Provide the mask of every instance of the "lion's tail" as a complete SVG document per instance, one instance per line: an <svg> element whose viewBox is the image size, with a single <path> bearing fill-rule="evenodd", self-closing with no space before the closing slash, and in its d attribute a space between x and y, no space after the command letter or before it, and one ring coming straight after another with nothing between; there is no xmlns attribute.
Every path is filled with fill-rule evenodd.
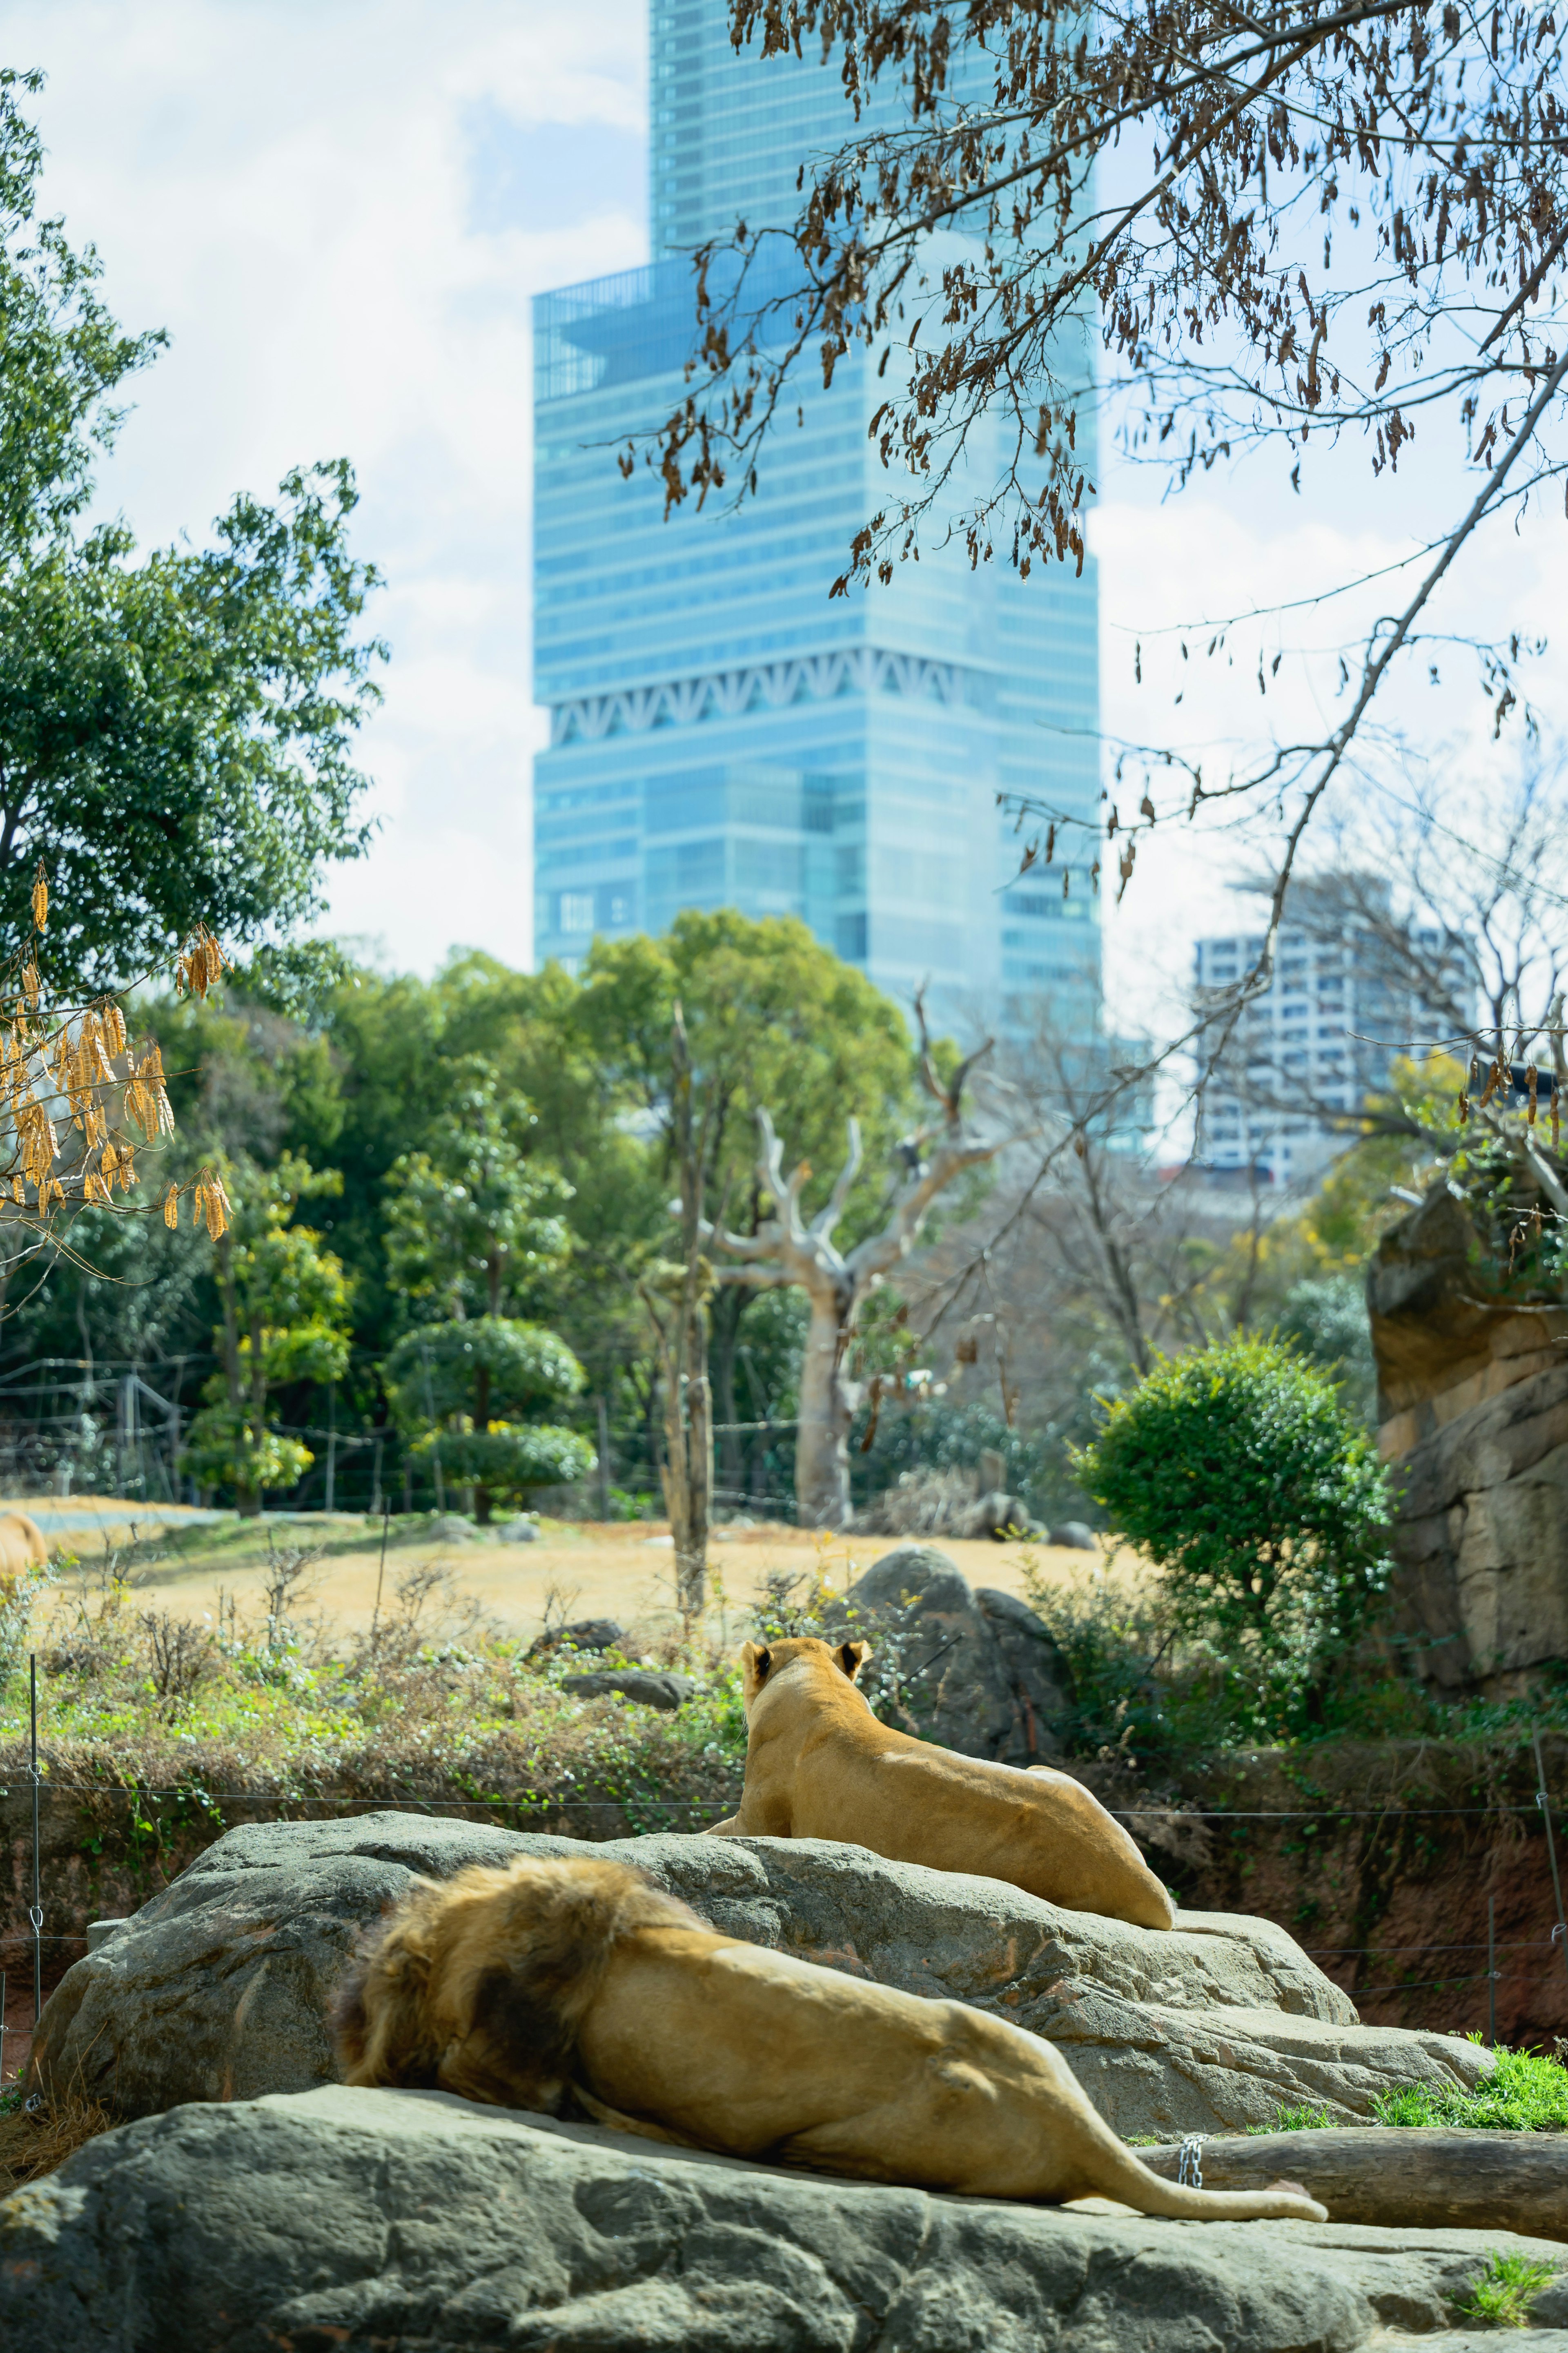
<svg viewBox="0 0 1568 2353"><path fill-rule="evenodd" d="M1213 2191L1171 2182L1153 2173L1132 2151L1118 2146L1113 2162L1105 2168L1109 2177L1096 2183L1100 2191L1150 2215L1199 2221L1285 2219L1321 2222L1329 2221L1328 2210L1308 2195L1300 2185L1281 2180L1261 2189L1243 2191Z"/></svg>

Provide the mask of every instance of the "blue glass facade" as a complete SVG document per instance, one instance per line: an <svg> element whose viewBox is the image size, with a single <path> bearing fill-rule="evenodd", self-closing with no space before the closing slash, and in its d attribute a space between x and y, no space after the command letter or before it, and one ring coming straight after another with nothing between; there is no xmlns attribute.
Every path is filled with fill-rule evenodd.
<svg viewBox="0 0 1568 2353"><path fill-rule="evenodd" d="M624 481L613 453L626 433L656 424L680 397L693 321L692 274L682 249L735 222L789 221L800 157L840 139L847 118L834 68L738 56L729 47L725 0L656 1L653 31L652 203L656 259L647 268L541 297L535 304L535 694L551 711L551 743L535 767L535 952L576 962L594 935L662 929L680 909L732 905L753 916L789 913L904 1003L926 978L947 1019L994 1018L999 997L1049 992L1076 1029L1099 1010L1097 913L1079 876L1064 903L1058 868L1043 882L1016 882L1017 848L996 806L997 792L1026 787L1085 815L1098 797L1098 608L1092 560L1079 580L1054 566L1023 582L1002 562L972 569L957 550L900 566L892 586L828 598L855 530L889 493L866 427L886 389L858 356L839 363L830 394L805 380L764 458L757 496L738 512L663 514L661 484L642 467Z"/></svg>

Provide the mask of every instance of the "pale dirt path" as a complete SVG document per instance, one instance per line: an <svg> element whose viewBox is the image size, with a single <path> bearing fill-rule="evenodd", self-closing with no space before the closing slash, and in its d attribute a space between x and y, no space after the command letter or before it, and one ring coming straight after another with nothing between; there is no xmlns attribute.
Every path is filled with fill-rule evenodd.
<svg viewBox="0 0 1568 2353"><path fill-rule="evenodd" d="M674 1622L673 1556L666 1525L547 1523L542 1539L531 1545L433 1540L426 1534L400 1535L395 1519L386 1556L382 1608L390 1607L398 1580L413 1567L442 1566L460 1597L479 1600L501 1631L531 1638L544 1624L547 1604L555 1618L610 1617L651 1633ZM105 1541L124 1540L133 1517L142 1535L167 1523L189 1551L185 1562L168 1559L134 1573L137 1606L192 1619L216 1613L220 1593L236 1596L242 1615L259 1605L266 1580L265 1560L233 1557L235 1523L227 1518L212 1530L216 1556L204 1556L209 1533L195 1514L102 1498L13 1500L13 1509L92 1518L91 1528L70 1532L45 1527L51 1546L68 1544L78 1551L89 1578ZM740 1621L771 1570L820 1567L826 1582L840 1590L900 1540L871 1536L822 1537L778 1524L724 1533L710 1548L710 1571L718 1614ZM350 1629L368 1627L376 1603L381 1528L356 1516L321 1514L272 1525L278 1545L323 1544L330 1547L313 1569L309 1608ZM1068 1583L1092 1571L1101 1556L1051 1546L941 1538L939 1545L974 1586L992 1586L1026 1599L1025 1575L1030 1565L1051 1584ZM258 1532L255 1550L265 1554L266 1534ZM1117 1566L1134 1567L1132 1556L1117 1556ZM68 1575L63 1601L77 1580Z"/></svg>

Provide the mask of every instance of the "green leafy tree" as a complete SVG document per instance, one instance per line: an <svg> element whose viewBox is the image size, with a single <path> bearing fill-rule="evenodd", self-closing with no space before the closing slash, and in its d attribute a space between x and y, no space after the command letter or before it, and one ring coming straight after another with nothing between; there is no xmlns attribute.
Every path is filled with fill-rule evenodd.
<svg viewBox="0 0 1568 2353"><path fill-rule="evenodd" d="M338 1380L348 1367L350 1293L342 1265L316 1230L290 1222L301 1200L335 1191L338 1176L287 1155L274 1171L248 1167L229 1176L234 1223L216 1241L216 1271L223 1321L216 1333L221 1367L205 1387L206 1402L191 1422L186 1465L203 1483L233 1488L240 1514L258 1513L266 1490L294 1486L314 1459L309 1448L272 1426L268 1403L279 1388Z"/></svg>
<svg viewBox="0 0 1568 2353"><path fill-rule="evenodd" d="M348 552L347 525L357 497L346 460L289 473L275 507L241 495L218 522L211 547L169 547L140 557L123 524L86 524L98 454L111 446L121 414L113 396L163 338L124 335L99 298L97 256L69 247L59 224L36 217L41 149L18 100L40 88L38 77L0 73L0 938L25 939L34 871L41 857L68 916L53 946L56 975L97 990L170 957L200 922L242 944L316 908L322 861L359 855L368 836L353 811L364 782L350 758L355 732L377 693L370 673L385 649L358 630L376 575Z"/></svg>
<svg viewBox="0 0 1568 2353"><path fill-rule="evenodd" d="M443 1135L431 1148L405 1155L395 1166L387 1182L387 1255L392 1282L419 1313L458 1319L476 1310L495 1318L504 1302L558 1264L567 1247L567 1230L559 1211L567 1190L554 1175L536 1170L527 1156L524 1139L535 1122L531 1104L514 1100L503 1112L493 1078L471 1062L455 1071Z"/></svg>
<svg viewBox="0 0 1568 2353"><path fill-rule="evenodd" d="M1086 1489L1107 1512L1112 1531L1145 1553L1163 1571L1173 1628L1190 1639L1211 1641L1232 1664L1262 1666L1274 1682L1311 1694L1330 1662L1353 1643L1385 1589L1390 1573L1387 1484L1372 1440L1345 1409L1332 1383L1279 1340L1240 1335L1176 1359L1162 1359L1135 1389L1109 1406L1100 1436L1075 1459Z"/></svg>
<svg viewBox="0 0 1568 2353"><path fill-rule="evenodd" d="M769 1112L802 1162L802 1193L809 1218L825 1208L844 1157L847 1122L858 1119L863 1156L837 1200L837 1223L851 1242L868 1232L885 1201L889 1160L913 1119L917 1066L908 1026L896 1005L793 918L752 919L724 910L680 914L664 937L597 943L589 955L579 993L577 1025L625 1103L645 1116L669 1192L677 1176L679 1109L671 1079L670 1037L678 1002L689 1044L691 1081L707 1127L702 1217L753 1239L768 1217L771 1199L759 1166L757 1114ZM737 1424L756 1417L740 1412L744 1320L754 1292L743 1284L718 1289L709 1308L719 1488L738 1498L748 1480Z"/></svg>
<svg viewBox="0 0 1568 2353"><path fill-rule="evenodd" d="M532 1166L525 1145L535 1117L528 1103L515 1099L502 1110L494 1079L470 1060L460 1071L461 1089L432 1148L405 1155L394 1166L386 1185L388 1277L416 1314L433 1319L406 1335L388 1357L384 1383L395 1419L430 1462L441 1495L447 1479L473 1488L477 1517L488 1523L496 1502L587 1475L595 1462L592 1446L567 1429L524 1419L575 1397L584 1384L584 1368L554 1334L505 1314L506 1305L532 1291L566 1254L569 1238L559 1209L568 1190L554 1174Z"/></svg>
<svg viewBox="0 0 1568 2353"><path fill-rule="evenodd" d="M414 1329L393 1350L383 1373L394 1416L416 1451L440 1465L444 1480L474 1487L477 1517L488 1523L496 1501L520 1498L532 1489L574 1482L594 1469L595 1454L587 1441L569 1429L527 1419L569 1403L584 1388L584 1370L567 1345L549 1330L514 1319L489 1315Z"/></svg>

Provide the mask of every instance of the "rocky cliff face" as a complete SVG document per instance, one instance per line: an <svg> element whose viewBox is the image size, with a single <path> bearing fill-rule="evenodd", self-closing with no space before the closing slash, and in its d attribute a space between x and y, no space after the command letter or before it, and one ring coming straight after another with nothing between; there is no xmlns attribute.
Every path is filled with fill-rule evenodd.
<svg viewBox="0 0 1568 2353"><path fill-rule="evenodd" d="M1535 1670L1568 1656L1568 1310L1559 1298L1510 1276L1485 1246L1465 1205L1441 1184L1382 1240L1368 1272L1368 1306L1380 1388L1381 1444L1400 1491L1395 1541L1398 1615L1417 1672L1447 1689L1502 1695L1526 1686Z"/></svg>

